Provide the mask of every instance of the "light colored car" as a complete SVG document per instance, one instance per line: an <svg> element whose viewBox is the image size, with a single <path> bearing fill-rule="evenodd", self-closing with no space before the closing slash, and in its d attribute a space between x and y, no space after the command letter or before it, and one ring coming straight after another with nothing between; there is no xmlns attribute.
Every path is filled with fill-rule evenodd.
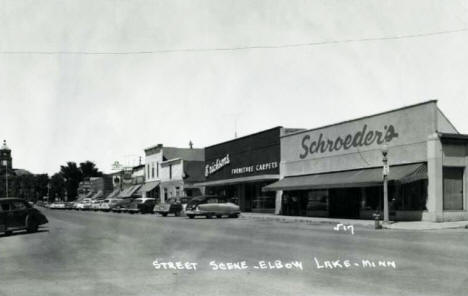
<svg viewBox="0 0 468 296"><path fill-rule="evenodd" d="M227 216L231 218L239 218L240 210L239 206L227 200L227 198L218 196L200 196L194 198L187 204L186 211L186 215L191 219L197 216L204 216L207 218L211 218L215 216L220 219L223 216Z"/></svg>
<svg viewBox="0 0 468 296"><path fill-rule="evenodd" d="M83 199L82 201L76 202L76 204L75 209L80 210L88 210L91 206L91 200L89 199Z"/></svg>
<svg viewBox="0 0 468 296"><path fill-rule="evenodd" d="M55 203L51 203L49 207L51 209L65 209L65 204L62 202L53 202Z"/></svg>
<svg viewBox="0 0 468 296"><path fill-rule="evenodd" d="M93 200L91 201L90 210L96 211L100 210L101 206L102 200Z"/></svg>
<svg viewBox="0 0 468 296"><path fill-rule="evenodd" d="M121 200L122 199L114 198L108 198L110 199L105 199L100 205L100 210L103 211L107 212L112 210Z"/></svg>

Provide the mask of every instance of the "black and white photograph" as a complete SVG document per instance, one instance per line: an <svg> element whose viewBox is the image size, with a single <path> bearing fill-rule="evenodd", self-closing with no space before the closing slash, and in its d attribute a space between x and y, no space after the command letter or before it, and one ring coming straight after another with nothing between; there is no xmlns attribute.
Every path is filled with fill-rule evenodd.
<svg viewBox="0 0 468 296"><path fill-rule="evenodd" d="M225 296L254 295L343 296L466 296L468 292L468 1L418 0L76 0L0 0L0 296L125 296L188 295Z"/></svg>

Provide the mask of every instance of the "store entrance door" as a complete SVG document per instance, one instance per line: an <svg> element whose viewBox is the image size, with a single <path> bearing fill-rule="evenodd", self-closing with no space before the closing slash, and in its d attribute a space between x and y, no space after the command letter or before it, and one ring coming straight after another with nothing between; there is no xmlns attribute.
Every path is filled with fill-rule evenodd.
<svg viewBox="0 0 468 296"><path fill-rule="evenodd" d="M330 217L339 218L359 218L360 211L360 188L342 188L338 189L330 189Z"/></svg>

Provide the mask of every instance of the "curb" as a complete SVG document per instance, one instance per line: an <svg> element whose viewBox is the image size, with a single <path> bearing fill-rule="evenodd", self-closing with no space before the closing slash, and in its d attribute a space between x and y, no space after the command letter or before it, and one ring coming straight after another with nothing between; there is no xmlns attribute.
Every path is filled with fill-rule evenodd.
<svg viewBox="0 0 468 296"><path fill-rule="evenodd" d="M241 214L241 218L257 220L270 221L274 221L282 223L301 223L309 225L328 225L345 224L349 224L345 222L338 220L313 220L297 218L283 218L282 216L274 217L266 216L268 217L255 216L245 215ZM374 225L372 222L372 225L363 223L354 223L353 226L357 226L362 227L374 229Z"/></svg>

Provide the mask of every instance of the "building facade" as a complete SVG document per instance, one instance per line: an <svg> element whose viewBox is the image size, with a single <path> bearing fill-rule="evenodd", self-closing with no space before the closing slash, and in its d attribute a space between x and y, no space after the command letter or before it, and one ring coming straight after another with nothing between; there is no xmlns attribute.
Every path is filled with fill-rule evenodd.
<svg viewBox="0 0 468 296"><path fill-rule="evenodd" d="M164 147L161 143L158 145L145 149L145 172L146 180L145 185L141 188L142 194L146 197L152 197L164 201L172 197L181 197L199 195L199 189L192 185L203 180L202 169L204 162L204 150L195 148Z"/></svg>
<svg viewBox="0 0 468 296"><path fill-rule="evenodd" d="M275 212L277 198L275 192L263 192L261 188L280 179L280 158L281 154L280 139L280 134L298 130L287 129L280 127L274 128L214 145L205 148L205 163L204 172L206 181L197 185L203 188L206 194L212 194L224 196L240 206L241 211L250 212L260 212L271 213Z"/></svg>
<svg viewBox="0 0 468 296"><path fill-rule="evenodd" d="M382 211L383 203L383 151L388 151L388 161L390 166L388 170L390 214L391 220L415 220L444 221L468 219L467 206L467 181L466 166L468 162L467 151L468 137L461 135L438 108L436 100L423 103L340 123L281 136L281 180L264 188L266 192L273 191L282 195L277 212L287 215L356 218L371 219L373 213Z"/></svg>

